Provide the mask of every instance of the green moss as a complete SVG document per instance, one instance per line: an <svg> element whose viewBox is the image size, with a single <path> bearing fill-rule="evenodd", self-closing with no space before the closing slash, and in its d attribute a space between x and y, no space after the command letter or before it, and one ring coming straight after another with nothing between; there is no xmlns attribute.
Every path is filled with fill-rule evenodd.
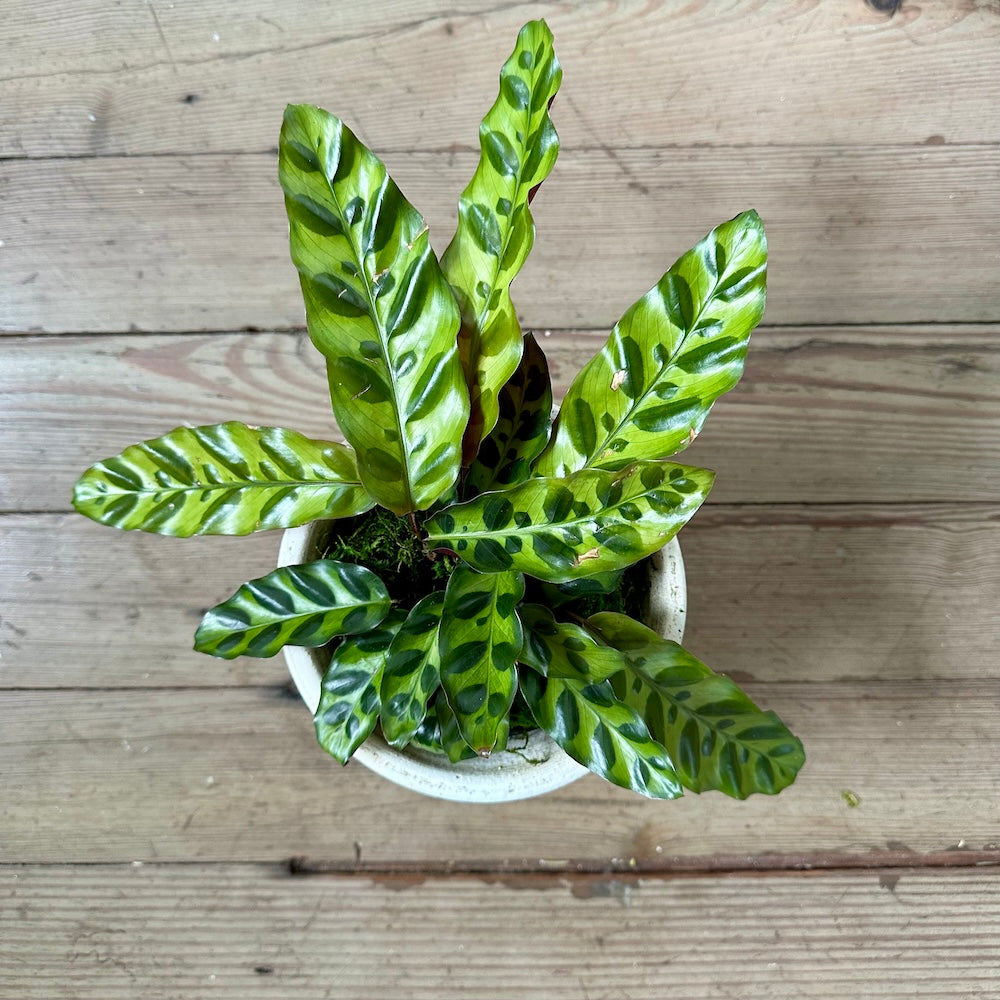
<svg viewBox="0 0 1000 1000"><path fill-rule="evenodd" d="M409 521L381 508L376 508L356 517L331 522L331 530L322 549L322 557L366 566L380 577L394 602L403 607L411 607L421 598L445 587L454 562L444 557L429 558L420 539L414 535Z"/></svg>

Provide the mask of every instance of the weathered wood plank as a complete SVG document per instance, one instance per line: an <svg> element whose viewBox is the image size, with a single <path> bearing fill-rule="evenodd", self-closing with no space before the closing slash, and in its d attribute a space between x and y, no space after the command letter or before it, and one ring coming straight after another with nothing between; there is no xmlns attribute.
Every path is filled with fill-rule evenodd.
<svg viewBox="0 0 1000 1000"><path fill-rule="evenodd" d="M805 742L809 759L795 786L776 798L756 796L741 804L718 795L690 796L675 802L652 802L590 776L542 799L497 806L469 806L426 799L391 785L354 763L343 770L317 748L308 711L284 689L4 692L0 697L4 725L0 767L6 781L0 808L0 861L63 862L178 860L278 860L298 856L341 863L470 862L489 867L515 860L530 868L569 859L602 863L739 856L751 864L755 856L824 854L877 856L879 850L934 852L960 847L997 850L1000 825L1000 730L996 723L1000 681L919 681L747 684L748 691L783 717Z"/></svg>
<svg viewBox="0 0 1000 1000"><path fill-rule="evenodd" d="M729 878L605 880L430 879L292 878L275 866L19 867L0 871L0 961L5 969L0 996L12 1000L54 997L142 1000L172 996L255 997L296 996L382 1000L389 996L442 1000L485 993L495 999L613 997L654 1000L673 994L694 1000L782 1000L963 998L994 996L1000 970L1000 879L986 871L825 874L806 878Z"/></svg>
<svg viewBox="0 0 1000 1000"><path fill-rule="evenodd" d="M702 437L685 453L685 460L714 469L720 474L710 502L831 502L999 500L1000 489L1000 327L931 327L926 328L762 330L755 335L742 384L717 404ZM0 511L67 511L73 482L87 465L176 426L239 419L255 424L289 426L318 439L335 435L322 360L303 333L166 336L132 335L69 338L0 337L0 418L3 428L0 469ZM604 333L560 332L542 338L558 396L603 341Z"/></svg>
<svg viewBox="0 0 1000 1000"><path fill-rule="evenodd" d="M995 505L750 507L719 506L703 510L682 533L689 589L687 645L708 663L741 679L761 682L997 678L997 638L1000 633L1000 511ZM75 516L7 516L0 519L0 688L199 686L232 686L280 683L285 677L282 659L219 661L192 651L192 634L204 609L231 594L238 584L273 567L278 537L178 539L112 531Z"/></svg>
<svg viewBox="0 0 1000 1000"><path fill-rule="evenodd" d="M1000 135L995 109L1000 97L1000 21L994 4L966 0L902 6L891 17L865 4L760 4L732 9L716 4L536 4L499 8L489 2L341 4L329 17L302 0L275 5L262 1L234 6L220 2L109 5L96 0L75 4L72 18L56 0L6 3L1 155L37 157L151 153L261 151L274 146L282 109L289 100L328 104L379 149L449 149L456 143L474 147L478 122L495 95L497 71L523 21L534 15L548 18L566 74L556 122L567 147L758 144L996 142ZM893 185L879 184L880 197Z"/></svg>
<svg viewBox="0 0 1000 1000"><path fill-rule="evenodd" d="M830 324L997 321L995 231L1000 171L995 149L970 147L882 148L798 148L627 150L614 157L590 149L565 155L533 206L539 231L534 256L517 282L516 298L526 325L541 328L607 328L654 283L675 257L717 223L751 206L759 210L769 229L769 324ZM0 190L5 214L0 330L46 331L196 330L295 327L304 321L298 284L288 257L285 222L273 155L0 162ZM475 163L474 153L396 154L389 164L402 188L426 216L440 251L454 227L456 199Z"/></svg>

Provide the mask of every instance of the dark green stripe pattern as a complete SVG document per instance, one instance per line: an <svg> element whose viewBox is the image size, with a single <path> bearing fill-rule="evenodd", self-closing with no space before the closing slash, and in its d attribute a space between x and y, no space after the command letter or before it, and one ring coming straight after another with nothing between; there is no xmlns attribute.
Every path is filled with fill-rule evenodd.
<svg viewBox="0 0 1000 1000"><path fill-rule="evenodd" d="M294 431L272 427L255 428L236 422L177 429L161 437L137 444L87 470L74 487L74 509L100 523L126 530L138 530L178 537L198 535L245 535L255 531L294 527L317 519L355 516L373 507L373 501L361 484L353 450L342 444L309 439Z"/></svg>
<svg viewBox="0 0 1000 1000"><path fill-rule="evenodd" d="M362 566L330 560L319 560L309 563L284 567L242 585L233 596L209 610L204 616L195 634L195 650L230 660L238 656L272 657L285 645L317 647L338 636L365 632L381 622L390 610L390 598L384 585L374 573Z"/></svg>
<svg viewBox="0 0 1000 1000"><path fill-rule="evenodd" d="M322 683L320 703L313 718L319 744L341 764L345 764L373 730L379 717L380 705L379 691L388 648L405 617L405 612L393 609L383 621L363 634L345 637L334 650Z"/></svg>
<svg viewBox="0 0 1000 1000"><path fill-rule="evenodd" d="M557 621L548 607L532 604L523 604L517 609L524 631L524 645L517 660L544 676L567 678L593 683L606 679L622 671L626 665L624 655L616 649L599 643L582 627L571 622Z"/></svg>
<svg viewBox="0 0 1000 1000"><path fill-rule="evenodd" d="M626 567L662 547L690 518L708 495L715 474L706 470L659 462L639 462L621 471L583 470L567 477L533 479L504 491L490 492L468 502L447 507L425 523L430 544L455 551L466 563L487 574L513 570L555 583Z"/></svg>
<svg viewBox="0 0 1000 1000"><path fill-rule="evenodd" d="M552 34L543 20L527 23L520 31L514 52L501 69L499 96L480 126L481 157L474 176L460 198L457 233L442 257L442 269L457 294L462 311L466 366L471 388L473 447L491 430L497 418L497 393L517 367L522 345L521 332L508 289L530 252L534 238L534 225L528 203L533 190L547 177L557 157L559 142L547 110L559 87L563 73L553 51Z"/></svg>
<svg viewBox="0 0 1000 1000"><path fill-rule="evenodd" d="M491 489L520 483L530 478L532 462L547 445L550 427L553 399L547 360L531 333L525 335L522 356L517 369L499 393L497 423L481 443L478 455L468 471L465 483L466 495L471 496Z"/></svg>
<svg viewBox="0 0 1000 1000"><path fill-rule="evenodd" d="M438 636L444 600L444 591L426 596L414 606L397 632L390 647L381 683L381 724L383 735L389 744L400 749L407 745L427 715L429 702L440 685L440 658Z"/></svg>
<svg viewBox="0 0 1000 1000"><path fill-rule="evenodd" d="M715 673L681 647L625 616L613 613L599 613L588 620L606 642L623 650L628 666L611 680L616 696L643 716L652 735L668 749L683 784L694 792L717 790L741 800L754 793L774 795L793 782L805 759L803 746L774 712L760 710L730 679Z"/></svg>
<svg viewBox="0 0 1000 1000"><path fill-rule="evenodd" d="M593 683L553 677L546 679L531 671L524 671L521 680L521 691L537 723L571 757L608 781L651 798L672 799L682 795L682 789L665 748L652 739L642 719L635 710L617 700L608 681Z"/></svg>
<svg viewBox="0 0 1000 1000"><path fill-rule="evenodd" d="M757 212L749 211L716 228L675 263L653 289L631 307L615 327L603 349L576 376L560 408L552 441L533 468L541 476L561 476L584 467L619 468L633 461L663 459L686 447L699 432L714 400L737 384L742 374L750 333L764 314L767 249L763 226Z"/></svg>
<svg viewBox="0 0 1000 1000"><path fill-rule="evenodd" d="M337 118L318 108L302 105L287 108L279 144L279 175L289 220L291 256L300 275L309 332L315 346L326 358L332 405L342 433L357 452L362 481L377 503L399 514L428 508L454 484L460 467L461 442L468 418L468 391L458 354L459 309L428 242L427 226L419 213L406 201L380 161Z"/></svg>
<svg viewBox="0 0 1000 1000"><path fill-rule="evenodd" d="M515 662L523 644L523 631L515 609L524 595L524 578L518 573L481 574L460 563L455 567L446 588L439 635L442 685L457 720L462 739L480 755L487 756L498 746L502 725L507 716L517 689Z"/></svg>

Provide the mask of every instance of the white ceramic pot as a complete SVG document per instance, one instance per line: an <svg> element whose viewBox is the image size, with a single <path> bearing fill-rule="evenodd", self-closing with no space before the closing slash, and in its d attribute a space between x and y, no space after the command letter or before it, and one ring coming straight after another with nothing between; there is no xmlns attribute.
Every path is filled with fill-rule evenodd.
<svg viewBox="0 0 1000 1000"><path fill-rule="evenodd" d="M587 769L565 754L545 733L537 729L528 735L525 746L453 764L444 756L411 747L400 751L389 746L376 729L351 758L387 779L409 789L441 799L473 803L499 803L537 796L564 786L588 773ZM686 615L686 586L683 560L676 538L653 556L646 623L666 638L681 641ZM314 714L320 701L322 678L329 660L329 650L287 646L283 650L293 682L307 707ZM326 522L318 522L284 532L278 558L278 566L294 565L314 560Z"/></svg>

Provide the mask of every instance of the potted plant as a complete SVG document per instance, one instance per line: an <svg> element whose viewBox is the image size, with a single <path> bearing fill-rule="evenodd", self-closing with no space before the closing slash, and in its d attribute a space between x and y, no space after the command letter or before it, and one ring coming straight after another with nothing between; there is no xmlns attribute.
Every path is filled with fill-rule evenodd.
<svg viewBox="0 0 1000 1000"><path fill-rule="evenodd" d="M684 604L671 610L669 590L683 599L683 572L673 537L707 497L714 474L672 458L698 435L712 403L741 376L749 336L765 307L766 242L759 216L748 211L712 230L625 313L598 354L578 373L553 421L551 387L543 353L516 317L508 289L533 245L532 197L553 166L559 143L548 112L562 77L548 27L539 20L525 25L501 74L499 96L481 124L481 160L459 203L458 230L439 261L430 248L426 223L391 180L383 163L338 119L315 106L289 106L280 135L279 169L311 340L325 359L333 412L346 443L310 440L291 430L236 423L178 429L90 467L76 484L74 507L102 524L183 537L287 529L282 564L204 614L194 648L218 657L269 656L288 648L295 680L314 710L318 742L343 764L370 738L369 765L392 747L400 760L439 761L503 785L501 758L558 761L546 788L590 770L617 784L658 799L715 788L735 797L780 791L793 780L804 759L801 744L773 713L760 711L731 680L710 670L679 645ZM629 617L649 588L648 561L659 553L670 571L652 588L666 636ZM536 793L528 787L450 794L448 780L439 794L482 801Z"/></svg>

